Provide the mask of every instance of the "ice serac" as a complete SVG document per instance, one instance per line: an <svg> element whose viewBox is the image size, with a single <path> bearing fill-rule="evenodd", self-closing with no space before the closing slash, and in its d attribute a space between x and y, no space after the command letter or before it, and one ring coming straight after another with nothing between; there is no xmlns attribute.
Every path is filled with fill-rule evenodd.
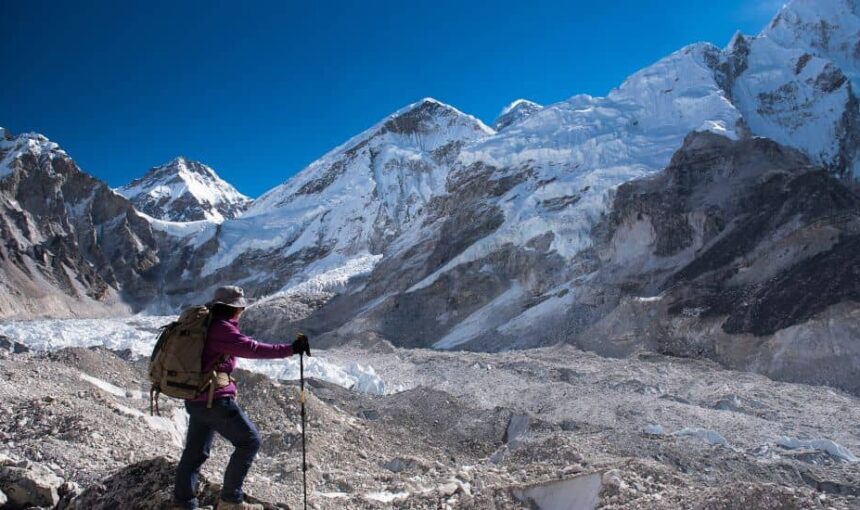
<svg viewBox="0 0 860 510"><path fill-rule="evenodd" d="M525 99L518 99L503 109L493 124L493 128L498 132L542 109L543 106Z"/></svg>
<svg viewBox="0 0 860 510"><path fill-rule="evenodd" d="M131 201L139 211L159 220L182 222L205 220L219 222L236 217L250 205L251 200L217 175L213 169L199 162L180 156L165 164L151 169L142 177L116 190Z"/></svg>
<svg viewBox="0 0 860 510"><path fill-rule="evenodd" d="M430 201L444 192L449 170L464 145L495 133L480 121L436 100L428 98L401 109L322 157L291 179L262 196L241 217L222 223L216 236L200 248L199 264L187 268L199 286L200 282L241 281L263 295L297 285L322 274L329 274L339 281L345 276L337 268L352 268L360 274L369 271L374 260L397 238L417 233Z"/></svg>
<svg viewBox="0 0 860 510"><path fill-rule="evenodd" d="M138 215L130 203L103 183L82 172L73 161L57 144L38 134L30 133L13 136L6 130L0 130L0 232L2 239L0 250L0 317L67 316L91 316L120 313L129 309L129 304L148 299L151 293L143 275L159 262L157 244L148 222Z"/></svg>

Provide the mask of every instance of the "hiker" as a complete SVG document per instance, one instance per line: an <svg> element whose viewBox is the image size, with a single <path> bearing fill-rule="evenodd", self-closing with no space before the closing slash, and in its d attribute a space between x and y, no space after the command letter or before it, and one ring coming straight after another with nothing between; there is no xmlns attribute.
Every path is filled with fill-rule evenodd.
<svg viewBox="0 0 860 510"><path fill-rule="evenodd" d="M202 356L203 372L216 370L219 383L193 399L184 401L189 420L185 447L178 465L175 481L174 509L197 509L196 491L200 468L208 458L215 431L226 439L235 447L225 472L222 493L216 510L262 510L263 506L244 503L242 485L261 443L259 432L243 410L236 403L236 387L230 375L236 367L236 358L267 359L284 358L296 354L310 353L308 338L300 333L292 344L265 344L241 334L238 328L238 319L247 305L242 288L233 285L217 289L212 300L207 306L211 311L211 319Z"/></svg>

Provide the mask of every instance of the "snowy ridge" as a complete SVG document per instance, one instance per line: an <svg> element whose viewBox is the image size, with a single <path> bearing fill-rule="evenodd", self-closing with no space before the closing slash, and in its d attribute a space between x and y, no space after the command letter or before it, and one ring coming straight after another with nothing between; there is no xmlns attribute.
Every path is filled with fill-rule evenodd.
<svg viewBox="0 0 860 510"><path fill-rule="evenodd" d="M509 191L498 201L505 214L505 223L492 234L480 240L410 290L414 291L431 285L438 276L461 264L480 259L507 243L523 246L531 239L549 232L553 234L553 249L565 257L572 257L591 244L590 229L606 206L604 195L619 184L663 169L690 130L708 130L734 138L740 114L714 80L708 61L720 53L710 44L699 44L682 49L632 76L605 98L581 95L547 107L492 137L464 147L458 160L463 169L480 162L507 171L529 169L533 177ZM557 209L545 205L568 198L569 204Z"/></svg>
<svg viewBox="0 0 860 510"><path fill-rule="evenodd" d="M0 128L0 179L1 179L13 173L16 162L23 154L30 154L37 158L45 154L52 158L56 155L67 155L64 151L60 149L58 144L51 141L43 135L31 132L27 133L23 133L16 136L11 135L5 128Z"/></svg>
<svg viewBox="0 0 860 510"><path fill-rule="evenodd" d="M500 131L517 122L542 109L544 107L532 101L524 99L517 99L502 110L497 119L493 122L493 127L496 131Z"/></svg>
<svg viewBox="0 0 860 510"><path fill-rule="evenodd" d="M403 108L327 154L291 179L263 195L241 217L223 224L218 238L220 250L203 266L202 274L207 275L227 266L247 250L277 250L281 257L298 256L303 253L324 253L347 260L361 254L378 254L382 248L421 218L426 204L434 197L444 193L448 171L461 146L470 141L488 137L495 132L478 120L436 100L427 98Z"/></svg>
<svg viewBox="0 0 860 510"><path fill-rule="evenodd" d="M839 172L860 175L860 154L857 143L860 138L857 92L860 78L860 18L857 5L851 0L794 0L782 8L764 30L756 37L735 35L725 52L718 78L722 80L753 134L768 137L784 144L800 148L815 162Z"/></svg>
<svg viewBox="0 0 860 510"><path fill-rule="evenodd" d="M151 169L146 175L115 191L132 201L139 210L154 218L170 221L194 221L205 220L219 222L240 215L250 203L250 199L240 193L231 185L222 179L209 167L181 156L165 164Z"/></svg>
<svg viewBox="0 0 860 510"><path fill-rule="evenodd" d="M345 153L363 146L373 139L382 137L396 129L398 121L415 113L429 112L428 118L416 119L419 123L414 132L402 132L406 139L399 140L395 137L390 137L390 143L403 142L403 145L417 145L420 150L430 151L460 137L471 139L495 134L494 130L472 115L466 114L452 106L428 97L399 109L363 132L353 137L330 151L284 183L263 194L246 213L247 216L264 213L270 209L278 207L280 202L285 200L336 162L342 160Z"/></svg>

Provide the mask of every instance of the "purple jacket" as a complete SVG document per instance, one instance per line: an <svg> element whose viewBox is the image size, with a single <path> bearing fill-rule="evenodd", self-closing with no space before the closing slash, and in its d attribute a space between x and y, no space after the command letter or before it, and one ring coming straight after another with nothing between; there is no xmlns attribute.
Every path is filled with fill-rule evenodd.
<svg viewBox="0 0 860 510"><path fill-rule="evenodd" d="M205 372L214 369L220 372L232 373L236 366L236 357L255 359L273 359L289 357L294 353L290 344L270 344L258 342L251 338L241 334L238 328L238 321L234 319L214 318L209 328L207 338L202 356L202 367ZM216 390L213 398L231 397L236 395L236 385L232 382L227 386ZM206 401L208 397L208 390L193 400L194 401ZM226 361L220 362L221 358L226 356Z"/></svg>

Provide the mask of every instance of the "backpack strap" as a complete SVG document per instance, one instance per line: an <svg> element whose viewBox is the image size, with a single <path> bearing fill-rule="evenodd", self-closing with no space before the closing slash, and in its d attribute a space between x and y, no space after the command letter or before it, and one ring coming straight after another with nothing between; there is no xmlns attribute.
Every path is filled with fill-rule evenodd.
<svg viewBox="0 0 860 510"><path fill-rule="evenodd" d="M214 394L216 390L227 386L231 383L235 381L230 374L223 372L219 372L212 370L206 383L201 389L201 392L208 390L207 408L211 408L214 400Z"/></svg>
<svg viewBox="0 0 860 510"><path fill-rule="evenodd" d="M150 412L151 416L156 416L154 415L160 416L160 412L158 404L158 399L160 395L160 391L157 387L153 386L150 390Z"/></svg>

